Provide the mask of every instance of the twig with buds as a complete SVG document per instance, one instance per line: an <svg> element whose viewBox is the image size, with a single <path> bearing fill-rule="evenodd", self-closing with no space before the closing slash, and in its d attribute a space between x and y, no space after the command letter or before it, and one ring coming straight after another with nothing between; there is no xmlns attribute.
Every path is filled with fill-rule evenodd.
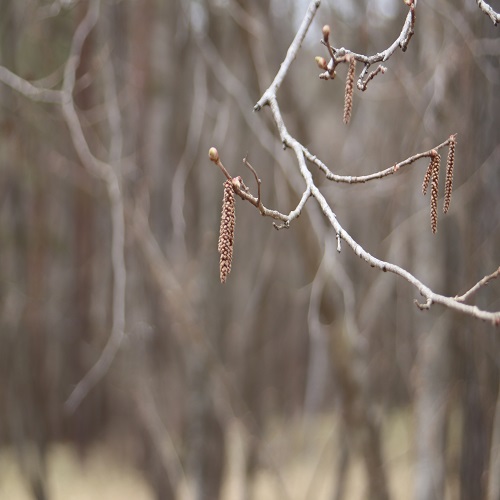
<svg viewBox="0 0 500 500"><path fill-rule="evenodd" d="M311 193L309 187L303 194L296 208L287 215L275 210L269 209L264 206L261 200L260 191L261 182L255 170L246 159L243 160L245 164L252 172L255 176L258 188L258 196L256 197L251 194L249 188L245 185L240 177L232 177L222 163L218 152L215 147L211 147L209 151L209 159L219 167L227 179L231 181L235 193L242 199L249 202L256 207L263 216L269 217L283 222L283 224L273 224L276 229L289 228L291 221L298 217Z"/></svg>
<svg viewBox="0 0 500 500"><path fill-rule="evenodd" d="M338 243L342 240L352 249L354 253L371 266L386 272L391 272L403 278L418 290L425 300L424 309L428 309L434 304L439 303L452 310L461 312L476 318L489 321L496 326L500 326L500 311L490 312L471 305L465 304L454 298L445 296L434 292L411 273L399 266L379 259L362 248L341 225L327 200L312 179L312 175L306 164L307 160L317 165L331 179L338 182L365 182L393 174L402 167L424 157L432 157L432 150L418 154L385 170L366 176L355 177L339 176L331 172L316 156L311 153L288 132L280 110L277 98L277 91L297 53L320 3L316 0L311 2L297 34L288 51L285 59L273 82L254 107L254 111L259 111L265 104L269 106L282 143L293 150L297 158L299 170L306 184L303 196L294 214L297 218L309 195L315 198L322 212L326 216L337 236ZM370 58L354 54L355 59L366 65L361 75L365 76L370 64L387 60L398 46L405 50L413 33L416 0L405 0L410 9L400 36L387 50ZM434 149L436 152L447 145L453 150L452 159L454 155L454 135ZM348 51L331 47L327 50L334 52L332 60L346 55ZM325 71L334 70L333 65L317 59L317 64L326 67Z"/></svg>
<svg viewBox="0 0 500 500"><path fill-rule="evenodd" d="M325 71L318 76L325 80L334 79L336 75L335 70L338 64L345 62L349 63L347 55L364 64L363 69L358 77L357 86L359 90L365 91L369 82L377 75L386 71L386 69L383 65L379 65L376 69L368 73L370 67L374 64L387 61L399 46L404 53L406 51L414 31L416 16L415 12L417 0L404 0L409 7L409 11L407 15L401 32L398 38L386 49L373 55L369 56L353 52L343 47L338 49L330 45L330 38L331 30L329 26L325 25L322 30L323 37L321 42L327 49L331 60L328 62L321 57L316 57L316 61L319 67Z"/></svg>
<svg viewBox="0 0 500 500"><path fill-rule="evenodd" d="M304 155L308 161L317 166L325 175L328 180L340 183L355 184L364 183L386 177L394 174L404 167L410 165L423 158L431 158L434 151L438 151L446 147L453 148L453 153L452 157L448 156L449 161L454 164L454 155L456 140L456 133L440 144L429 150L411 156L383 170L370 174L359 176L350 176L336 174L329 169L327 165L316 156L311 153L307 148L303 147ZM453 166L449 170L449 174L453 175ZM450 200L451 198L451 188L450 190Z"/></svg>

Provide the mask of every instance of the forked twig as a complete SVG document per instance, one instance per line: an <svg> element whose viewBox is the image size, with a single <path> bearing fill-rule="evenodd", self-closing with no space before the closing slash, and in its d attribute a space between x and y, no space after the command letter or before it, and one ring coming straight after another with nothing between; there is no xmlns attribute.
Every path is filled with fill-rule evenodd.
<svg viewBox="0 0 500 500"><path fill-rule="evenodd" d="M273 219L282 221L283 225L274 225L277 229L288 228L291 221L299 215L310 194L304 194L296 209L287 215L275 210L268 209L262 204L260 193L260 188L261 182L255 170L244 158L245 165L253 172L256 179L258 188L258 196L256 197L250 193L249 188L245 185L240 177L232 177L222 163L217 148L213 147L209 151L209 159L219 167L228 180L232 181L234 192L242 199L249 202L256 207L260 211L261 215L273 218Z"/></svg>
<svg viewBox="0 0 500 500"><path fill-rule="evenodd" d="M248 162L246 156L243 160L243 163L250 169L254 176L257 184L258 193L257 198L257 203L260 207L261 195L261 180L258 176L257 173L250 163Z"/></svg>
<svg viewBox="0 0 500 500"><path fill-rule="evenodd" d="M489 275L484 277L475 285L461 296L456 296L454 299L460 302L465 302L469 297L475 293L481 288L488 284L491 281L499 277L500 275L500 266L496 271Z"/></svg>
<svg viewBox="0 0 500 500"><path fill-rule="evenodd" d="M416 18L415 8L416 10L417 0L405 0L405 3L410 7L400 34L396 40L386 49L370 56L357 53L343 47L337 48L330 45L329 39L331 31L330 26L326 25L322 29L323 36L321 43L327 48L330 58L329 63L323 62L322 58L316 58L319 67L326 70L318 76L322 79L327 80L335 78L335 69L338 64L346 62L346 56L350 56L364 65L363 69L358 77L357 86L359 90L365 91L369 82L378 74L386 71L385 67L381 65L375 70L368 73L369 68L374 64L387 61L391 57L398 47L405 52L414 33L414 29Z"/></svg>
<svg viewBox="0 0 500 500"><path fill-rule="evenodd" d="M417 278L405 269L397 265L378 259L362 248L340 224L330 205L313 181L312 176L306 165L306 159L316 164L333 180L340 182L362 182L391 175L400 168L424 156L428 157L430 153L417 155L376 174L355 178L335 175L287 131L276 97L277 90L288 70L312 21L313 17L320 3L316 1L310 4L299 31L288 51L285 60L273 82L254 107L255 112L260 110L263 105L269 105L282 143L293 150L297 158L299 170L305 182L306 186L301 202L310 196L314 197L336 233L354 252L358 256L373 267L385 271L391 272L403 278L416 288L426 300L423 308L430 308L432 304L439 303L450 309L464 313L476 318L489 321L496 326L500 325L500 311L494 312L485 311L475 306L465 304L452 297L448 297L434 292ZM384 53L376 54L373 61L367 61L365 56L360 56L359 60L366 64L364 71L366 73L369 63L386 60L395 51L398 46L405 50L413 33L413 27L415 19L416 0L405 0L410 9L400 36ZM304 204L299 204L294 214L294 218L299 216ZM335 55L342 56L348 52L344 50L344 54L340 54L332 47ZM446 142L434 149L450 144L448 138Z"/></svg>

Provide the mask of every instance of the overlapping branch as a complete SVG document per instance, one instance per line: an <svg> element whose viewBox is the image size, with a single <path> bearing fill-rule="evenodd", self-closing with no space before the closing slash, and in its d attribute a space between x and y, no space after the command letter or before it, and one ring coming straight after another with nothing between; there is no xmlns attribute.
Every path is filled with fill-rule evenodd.
<svg viewBox="0 0 500 500"><path fill-rule="evenodd" d="M436 168L439 149L448 146L450 151L448 158L447 176L451 175L452 169L449 165L453 163L455 150L455 139L454 135L431 150L412 156L384 170L365 176L339 176L330 171L326 165L308 150L288 132L281 113L277 98L277 91L298 51L316 12L320 5L320 1L312 1L309 6L296 36L289 48L285 59L272 83L254 107L257 112L265 105L269 106L282 143L294 151L305 186L302 198L292 217L273 210L264 209L259 197L253 196L243 184L239 187L233 183L235 191L242 199L250 202L259 209L261 214L286 221L288 226L293 218L298 217L309 197L314 197L337 234L338 250L342 240L352 249L354 253L371 266L385 272L391 272L403 278L418 290L425 300L423 305L417 303L421 309L426 309L437 303L456 311L490 322L495 325L500 325L500 312L489 312L472 305L464 304L464 296L460 297L448 297L433 291L411 273L399 266L379 259L368 252L343 228L328 202L314 182L310 171L307 166L306 160L318 166L328 178L337 182L360 183L383 178L393 174L403 167L412 164L422 157L430 158L432 166L429 182L434 178L432 198L437 201L437 185ZM404 51L413 33L416 1L407 0L410 10L400 36L390 48L374 57L381 61L387 60L399 45ZM498 271L483 279L471 290L475 290L497 276ZM354 57L364 63L366 72L369 65L377 61L367 60L366 56ZM451 197L451 182L448 178L444 199ZM340 49L330 49L334 51L331 64L335 65L335 58L339 56ZM349 53L343 49L342 58ZM221 162L217 154L217 161L211 158L215 163ZM226 177L231 178L228 172L224 169ZM431 214L433 205L431 201ZM470 296L469 291L465 297Z"/></svg>
<svg viewBox="0 0 500 500"><path fill-rule="evenodd" d="M88 393L102 378L106 374L120 347L125 333L125 295L126 287L124 206L120 179L117 171L110 165L96 158L91 151L84 135L81 124L76 111L73 96L73 92L76 80L76 71L80 62L80 58L83 45L90 33L97 23L100 9L100 0L92 0L85 16L75 32L71 47L71 51L64 71L62 108L65 121L69 129L73 144L82 163L87 170L105 183L110 203L112 233L111 238L111 259L113 274L112 323L110 337L96 362L83 378L78 382L65 404L67 411L71 412L75 410Z"/></svg>
<svg viewBox="0 0 500 500"><path fill-rule="evenodd" d="M76 80L76 72L79 65L83 46L90 33L97 24L100 7L100 0L91 0L86 14L76 29L72 40L69 57L64 68L64 74L61 91L40 88L23 79L6 68L0 66L0 81L32 100L60 105L64 120L69 130L72 142L79 159L86 170L105 184L110 204L111 220L111 261L113 272L112 320L111 334L101 354L93 366L75 387L65 404L66 410L70 412L75 410L93 387L98 383L107 372L119 349L124 336L125 326L125 290L126 286L124 205L120 177L116 169L111 165L94 156L85 137L79 117L76 110L73 96ZM121 133L118 129L113 134Z"/></svg>
<svg viewBox="0 0 500 500"><path fill-rule="evenodd" d="M6 67L0 66L0 81L26 97L34 101L49 103L61 104L62 98L62 93L61 91L42 88L36 86L7 69Z"/></svg>

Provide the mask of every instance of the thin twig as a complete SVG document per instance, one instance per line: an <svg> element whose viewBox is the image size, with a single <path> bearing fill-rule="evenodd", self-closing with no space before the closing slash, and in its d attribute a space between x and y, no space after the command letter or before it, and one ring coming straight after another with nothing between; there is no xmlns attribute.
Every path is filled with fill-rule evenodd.
<svg viewBox="0 0 500 500"><path fill-rule="evenodd" d="M246 156L243 160L243 163L250 169L254 176L257 184L258 193L257 198L257 202L260 207L261 197L261 180L258 176L257 173L250 163L248 162Z"/></svg>
<svg viewBox="0 0 500 500"><path fill-rule="evenodd" d="M460 302L464 302L472 295L476 292L482 287L488 284L492 280L498 278L500 275L500 266L496 271L489 275L483 278L475 285L461 296L456 296L455 299Z"/></svg>
<svg viewBox="0 0 500 500"><path fill-rule="evenodd" d="M500 325L500 312L491 312L482 310L475 306L466 305L452 297L448 297L434 292L411 273L399 266L379 259L372 255L361 247L341 225L329 204L314 182L311 173L306 166L306 158L316 164L326 173L330 172L328 168L313 155L288 132L283 120L276 96L277 89L288 71L289 63L286 69L284 63L271 86L266 90L253 110L258 110L265 104L269 105L283 145L292 149L296 156L300 172L306 185L302 199L295 212L293 218L298 217L309 196L314 197L336 233L354 252L358 256L371 266L386 272L391 272L403 278L416 288L426 301L424 308L429 308L433 303L438 303L452 309L483 320L489 321L496 325ZM401 35L392 46L381 54L377 54L378 60L386 60L399 45L404 49L407 45L411 36L415 15L414 10L417 1L408 0L411 9L408 15ZM420 158L431 155L431 150L411 157L383 171L373 174L356 178L340 176L329 175L339 182L363 182L392 174L403 166L408 165ZM292 62L301 44L294 42L298 39L303 40L317 7L317 2L312 2L301 25L301 36L296 38L288 50L285 61ZM436 150L449 144L449 139L433 149Z"/></svg>
<svg viewBox="0 0 500 500"><path fill-rule="evenodd" d="M378 74L385 72L385 67L381 65L375 70L371 72L367 75L370 66L376 63L387 61L399 47L405 53L414 32L415 20L415 9L417 4L417 0L411 0L407 2L410 7L400 34L396 40L386 49L370 56L357 53L343 47L339 48L332 47L324 37L320 42L326 46L331 57L330 61L327 64L327 70L319 75L321 79L329 80L335 78L335 69L337 65L346 61L346 56L349 55L365 65L358 78L357 87L360 90L365 91L369 82Z"/></svg>
<svg viewBox="0 0 500 500"><path fill-rule="evenodd" d="M351 184L364 183L374 180L381 179L397 172L403 167L410 165L418 160L422 158L431 158L433 149L437 151L445 147L449 146L450 138L431 149L414 155L383 170L374 173L361 176L347 176L335 174L318 158L310 152L307 148L303 147L304 155L309 161L317 166L322 171L326 174L326 178L334 182Z"/></svg>
<svg viewBox="0 0 500 500"><path fill-rule="evenodd" d="M432 305L432 299L428 298L424 304L423 302L423 304L416 300L414 300L415 305L421 310L429 310Z"/></svg>
<svg viewBox="0 0 500 500"><path fill-rule="evenodd" d="M90 391L102 378L106 374L114 359L121 345L125 332L125 303L126 281L125 252L125 231L124 210L120 178L114 168L110 165L97 159L92 153L84 135L80 121L76 111L73 96L74 87L83 44L99 20L100 0L91 0L87 13L77 28L73 38L69 57L65 67L62 90L63 94L62 105L63 116L69 129L73 144L80 160L87 171L99 178L106 186L110 203L111 219L111 260L113 272L112 321L111 333L104 348L96 362L75 387L65 403L65 409L71 413L77 408Z"/></svg>
<svg viewBox="0 0 500 500"><path fill-rule="evenodd" d="M271 85L264 93L254 107L254 111L258 111L265 105L269 104L269 97L276 95L276 93L296 56L308 31L314 17L321 3L321 0L313 0L309 5L305 16L289 48L285 59L281 65L279 70Z"/></svg>
<svg viewBox="0 0 500 500"><path fill-rule="evenodd" d="M306 189L302 196L300 201L297 207L287 215L275 210L267 209L262 203L260 199L260 180L256 176L259 192L257 197L253 196L246 186L241 182L233 182L233 188L236 194L242 199L249 202L257 208L263 216L266 216L284 222L283 226L275 226L276 228L289 227L291 221L299 216L310 194L310 189ZM221 162L218 152L215 148L211 148L209 152L209 157L221 170L228 180L233 180L233 178ZM252 168L255 176L256 174L255 170Z"/></svg>

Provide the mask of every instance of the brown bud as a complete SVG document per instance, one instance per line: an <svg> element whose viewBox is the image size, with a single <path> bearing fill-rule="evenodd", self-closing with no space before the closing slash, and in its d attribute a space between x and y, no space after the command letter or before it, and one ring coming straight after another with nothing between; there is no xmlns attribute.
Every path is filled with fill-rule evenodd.
<svg viewBox="0 0 500 500"><path fill-rule="evenodd" d="M240 190L241 188L241 184L242 178L240 176L232 178L232 184L235 189Z"/></svg>
<svg viewBox="0 0 500 500"><path fill-rule="evenodd" d="M330 26L328 25L324 25L322 29L323 38L326 43L328 43L328 41L330 34Z"/></svg>
<svg viewBox="0 0 500 500"><path fill-rule="evenodd" d="M326 72L327 68L327 64L326 60L322 57L321 56L317 56L316 55L315 60L319 68L325 70Z"/></svg>
<svg viewBox="0 0 500 500"><path fill-rule="evenodd" d="M216 163L220 160L219 155L217 150L215 147L211 147L208 154L211 161Z"/></svg>

